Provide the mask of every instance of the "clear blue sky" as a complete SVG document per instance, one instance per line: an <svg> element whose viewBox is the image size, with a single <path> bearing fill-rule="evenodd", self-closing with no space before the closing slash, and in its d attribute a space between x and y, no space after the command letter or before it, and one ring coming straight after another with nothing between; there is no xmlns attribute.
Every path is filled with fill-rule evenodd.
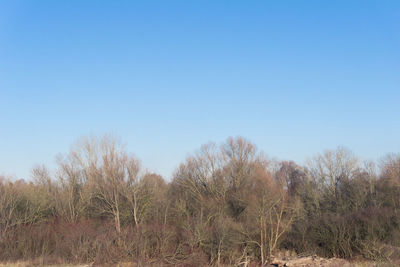
<svg viewBox="0 0 400 267"><path fill-rule="evenodd" d="M268 155L280 159L293 159L301 164L308 157L327 149L345 146L364 159L376 159L390 152L400 152L400 1L320 1L168 1L12 1L0 1L0 173L28 179L32 165L43 163L54 167L56 154L67 153L71 144L82 135L111 133L119 136L127 145L127 149L141 159L144 166L169 178L172 172L186 156L208 141L221 142L230 136L244 135Z"/></svg>

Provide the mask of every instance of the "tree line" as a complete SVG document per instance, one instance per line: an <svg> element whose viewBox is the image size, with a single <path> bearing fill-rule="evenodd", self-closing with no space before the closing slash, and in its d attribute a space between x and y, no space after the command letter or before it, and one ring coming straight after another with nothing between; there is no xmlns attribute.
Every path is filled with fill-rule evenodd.
<svg viewBox="0 0 400 267"><path fill-rule="evenodd" d="M0 178L0 261L30 260L56 264L63 263L96 263L100 264L129 261L141 264L148 263L188 266L243 266L248 264L265 265L278 251L288 251L299 255L314 254L326 257L361 258L390 261L400 253L400 155L389 155L378 163L362 162L348 150L341 148L315 156L303 166L291 161L277 161L269 159L250 142L242 137L230 138L220 145L209 143L185 159L175 171L171 181L167 182L158 174L146 172L136 157L128 153L117 139L105 136L101 138L90 137L79 140L67 155L58 158L56 171L50 172L44 165L32 169L32 179L12 181L4 177Z"/></svg>

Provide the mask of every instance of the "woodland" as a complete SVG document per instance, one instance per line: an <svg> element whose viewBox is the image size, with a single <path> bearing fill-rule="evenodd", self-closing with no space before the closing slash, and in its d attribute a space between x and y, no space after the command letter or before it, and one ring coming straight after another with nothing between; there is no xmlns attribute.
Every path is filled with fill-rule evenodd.
<svg viewBox="0 0 400 267"><path fill-rule="evenodd" d="M68 154L58 157L54 170L42 165L33 168L31 177L23 181L4 176L0 178L0 262L35 261L39 259L46 264L79 263L111 264L121 262L135 262L142 265L149 264L187 266L241 266L245 263L263 266L281 250L298 255L317 255L323 257L356 258L388 262L398 255L400 244L400 155L390 154L376 162L363 162L350 151L342 147L313 156L303 166L291 161L280 161L269 158L252 143L241 137L229 138L222 144L210 143L202 146L182 162L168 181L158 174L146 171L139 159L127 151L117 137L82 137L72 147Z"/></svg>

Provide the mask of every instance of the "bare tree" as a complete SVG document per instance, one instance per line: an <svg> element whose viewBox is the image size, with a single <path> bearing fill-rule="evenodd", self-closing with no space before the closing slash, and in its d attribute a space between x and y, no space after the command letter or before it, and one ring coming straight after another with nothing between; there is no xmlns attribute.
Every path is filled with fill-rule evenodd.
<svg viewBox="0 0 400 267"><path fill-rule="evenodd" d="M21 200L21 192L18 187L18 183L14 184L10 182L4 177L0 177L0 241L4 234L11 228L23 222L23 218L19 213L18 207Z"/></svg>
<svg viewBox="0 0 400 267"><path fill-rule="evenodd" d="M59 188L58 197L56 200L57 210L60 216L69 222L76 223L80 218L84 216L85 209L87 209L90 195L87 186L87 180L84 175L84 171L74 155L74 151L71 151L70 154L63 158L61 157L58 158L58 165L57 176L59 183Z"/></svg>
<svg viewBox="0 0 400 267"><path fill-rule="evenodd" d="M285 187L285 184L274 178L272 171L265 167L267 162L255 168L253 176L251 179L251 187L249 190L249 207L247 212L246 222L242 224L242 234L246 237L246 242L255 244L259 249L262 265L264 265L269 257L275 252L278 247L283 236L290 228L297 215L299 208L299 201L291 201Z"/></svg>
<svg viewBox="0 0 400 267"><path fill-rule="evenodd" d="M113 217L117 233L121 234L121 208L127 199L129 200L133 211L135 224L138 224L137 211L138 210L136 197L137 193L138 174L140 169L140 164L138 160L125 152L124 147L117 139L107 136L98 140L92 137L83 139L71 153L75 160L79 165L81 171L74 171L69 168L69 179L72 184L72 188L77 185L77 175L84 175L80 179L88 184L88 191L90 194L91 204L96 211L103 215L109 215ZM71 196L69 201L73 200L74 194L71 200Z"/></svg>
<svg viewBox="0 0 400 267"><path fill-rule="evenodd" d="M327 193L331 196L332 200L336 202L335 204L341 205L337 203L340 199L340 192L339 188L341 184L344 180L351 180L359 173L360 169L360 165L358 159L349 151L343 148L339 148L335 151L327 150L321 155L315 157L308 162L308 166L312 177L320 187L321 191L327 190Z"/></svg>

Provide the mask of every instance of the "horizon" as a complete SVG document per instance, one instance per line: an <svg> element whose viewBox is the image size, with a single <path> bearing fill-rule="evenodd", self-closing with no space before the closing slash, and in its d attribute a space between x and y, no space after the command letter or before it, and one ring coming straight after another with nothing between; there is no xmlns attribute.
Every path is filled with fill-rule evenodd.
<svg viewBox="0 0 400 267"><path fill-rule="evenodd" d="M389 152L379 157L373 159L369 158L363 158L347 147L341 146L322 150L312 155L308 155L301 162L290 158L278 158L267 153L250 140L242 136L230 136L221 142L218 143L210 140L210 141L202 144L192 151L186 153L185 155L172 170L169 176L166 176L159 172L144 165L142 159L127 149L127 144L118 136L114 134L105 134L101 135L92 135L82 136L76 139L70 146L69 150L64 153L58 153L54 158L53 163L46 162L36 163L29 169L29 175L25 177L19 177L15 175L0 173L0 178L2 177L14 181L23 180L29 182L33 176L32 171L44 166L54 180L56 172L59 168L57 161L66 157L69 156L71 151L78 146L87 138L93 138L99 142L105 137L110 137L118 143L120 143L125 152L132 156L140 162L142 175L151 174L161 175L162 178L167 182L171 182L174 176L174 173L179 170L179 165L184 164L187 158L195 156L199 152L200 152L203 145L216 145L218 151L220 150L230 138L236 139L240 138L250 142L253 145L255 145L257 151L266 157L266 160L273 164L280 164L284 162L293 162L300 167L308 168L309 160L314 160L321 156L323 156L325 152L332 152L336 153L339 149L343 149L348 152L356 158L360 165L373 163L377 171L381 169L380 162L387 160L391 156L398 156L398 153Z"/></svg>
<svg viewBox="0 0 400 267"><path fill-rule="evenodd" d="M119 137L148 170L160 174L169 181L172 173L186 157L210 141L220 144L230 136L244 136L268 156L280 160L292 160L302 166L307 158L339 146L346 147L363 160L376 160L390 153L400 153L400 106L397 102L400 98L400 2L390 1L281 2L260 2L242 3L229 1L190 3L183 1L165 1L102 3L87 1L51 2L5 1L0 4L0 135L0 174L30 180L30 170L38 163L54 168L57 154L68 154L71 145L82 136L111 134Z"/></svg>

